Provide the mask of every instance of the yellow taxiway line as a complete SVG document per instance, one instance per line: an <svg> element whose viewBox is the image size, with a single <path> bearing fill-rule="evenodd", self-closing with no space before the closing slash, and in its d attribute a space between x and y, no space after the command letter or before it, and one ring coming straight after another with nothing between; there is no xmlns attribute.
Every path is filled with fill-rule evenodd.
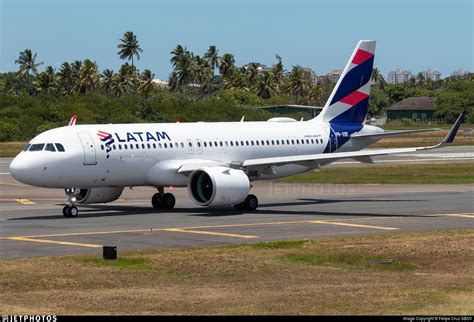
<svg viewBox="0 0 474 322"><path fill-rule="evenodd" d="M24 198L18 198L20 199L15 199L15 201L24 205L32 205L36 203L31 201L31 200Z"/></svg>
<svg viewBox="0 0 474 322"><path fill-rule="evenodd" d="M313 224L332 225L349 227L375 229L382 230L398 230L399 228L392 227L368 225L327 220L304 220L300 221L286 221L266 222L243 224L237 224L217 225L171 228L126 230L110 231L85 232L79 233L51 234L45 235L23 236L0 237L0 240L13 240L63 245L98 248L103 246L101 245L59 241L44 239L50 237L71 237L78 236L101 235L127 233L152 233L158 231L162 231L186 233L238 238L249 239L258 238L258 236L218 232L199 230L202 229L237 228L240 227L253 227L271 225L283 225L302 224L306 223ZM474 219L474 213L462 213L460 214L433 214L430 216L440 216L457 217ZM382 216L380 217L356 218L349 218L345 221L356 220L388 218ZM20 199L24 201L28 199Z"/></svg>
<svg viewBox="0 0 474 322"><path fill-rule="evenodd" d="M196 234L212 235L216 236L233 237L247 239L258 238L258 236L249 235L233 234L228 233L212 232L207 231L191 230L183 229L172 228L168 229L161 229L164 231L178 232Z"/></svg>
<svg viewBox="0 0 474 322"><path fill-rule="evenodd" d="M76 246L94 248L100 248L104 246L96 244L92 244L76 243L72 242L56 241L52 240L36 239L24 237L10 237L7 239L12 240L22 241L31 242L42 243L55 244L71 246Z"/></svg>

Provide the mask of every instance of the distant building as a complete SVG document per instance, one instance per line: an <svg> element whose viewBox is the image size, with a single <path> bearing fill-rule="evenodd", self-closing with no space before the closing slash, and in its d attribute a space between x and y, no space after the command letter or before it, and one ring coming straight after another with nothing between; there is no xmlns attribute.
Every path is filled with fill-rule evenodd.
<svg viewBox="0 0 474 322"><path fill-rule="evenodd" d="M422 71L422 73L425 78L426 79L430 79L433 81L439 81L441 78L441 74L440 72L436 70L433 70L430 68L425 71Z"/></svg>
<svg viewBox="0 0 474 322"><path fill-rule="evenodd" d="M169 82L164 80L157 79L153 79L152 82L159 87L167 87Z"/></svg>
<svg viewBox="0 0 474 322"><path fill-rule="evenodd" d="M387 116L387 120L399 120L405 118L416 120L426 120L434 118L434 114L436 110L435 105L436 97L410 97L401 101L386 108Z"/></svg>
<svg viewBox="0 0 474 322"><path fill-rule="evenodd" d="M461 77L469 73L469 72L466 71L462 69L459 69L459 70L452 72L451 75L453 77Z"/></svg>
<svg viewBox="0 0 474 322"><path fill-rule="evenodd" d="M397 69L389 72L387 76L387 83L390 84L400 84L404 83L408 81L413 77L410 71L404 70L403 70L399 68Z"/></svg>
<svg viewBox="0 0 474 322"><path fill-rule="evenodd" d="M318 79L316 73L310 68L302 67L301 69L307 78L308 79L309 79L312 84L318 83L317 82Z"/></svg>
<svg viewBox="0 0 474 322"><path fill-rule="evenodd" d="M336 83L342 74L342 70L338 69L336 69L321 75L318 79L319 83L324 83L325 81L329 81L332 83Z"/></svg>

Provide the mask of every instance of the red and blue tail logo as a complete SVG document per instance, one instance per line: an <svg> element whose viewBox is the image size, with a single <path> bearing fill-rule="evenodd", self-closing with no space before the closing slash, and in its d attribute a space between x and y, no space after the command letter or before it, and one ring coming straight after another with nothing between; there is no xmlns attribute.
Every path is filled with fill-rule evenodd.
<svg viewBox="0 0 474 322"><path fill-rule="evenodd" d="M360 40L352 54L332 93L320 114L316 119L321 120L330 124L329 143L324 152L326 153L333 152L349 140L352 133L360 131L367 116L370 91L370 83L374 61L375 47L376 41Z"/></svg>
<svg viewBox="0 0 474 322"><path fill-rule="evenodd" d="M370 90L370 83L374 61L375 47L375 41L369 41L361 40L357 45L343 72L321 114L324 121L342 123L363 124L367 115Z"/></svg>

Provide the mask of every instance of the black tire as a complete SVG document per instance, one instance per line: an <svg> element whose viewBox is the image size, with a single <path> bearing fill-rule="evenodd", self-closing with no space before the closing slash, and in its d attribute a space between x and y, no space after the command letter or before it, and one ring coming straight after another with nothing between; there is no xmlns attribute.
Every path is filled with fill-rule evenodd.
<svg viewBox="0 0 474 322"><path fill-rule="evenodd" d="M251 211L255 211L258 207L258 199L255 195L251 194L249 195L248 195L244 202L245 208L246 210Z"/></svg>
<svg viewBox="0 0 474 322"><path fill-rule="evenodd" d="M169 193L165 193L162 199L163 201L163 208L166 209L173 209L175 205L176 201L176 200L173 194Z"/></svg>
<svg viewBox="0 0 474 322"><path fill-rule="evenodd" d="M69 216L67 211L68 211L69 206L64 206L62 212L64 217L68 218Z"/></svg>
<svg viewBox="0 0 474 322"><path fill-rule="evenodd" d="M72 218L76 218L77 217L79 212L77 207L73 206L69 206L67 211L68 217Z"/></svg>
<svg viewBox="0 0 474 322"><path fill-rule="evenodd" d="M164 199L162 195L159 193L157 193L152 196L152 204L155 209L163 209L163 204L164 206L163 199Z"/></svg>

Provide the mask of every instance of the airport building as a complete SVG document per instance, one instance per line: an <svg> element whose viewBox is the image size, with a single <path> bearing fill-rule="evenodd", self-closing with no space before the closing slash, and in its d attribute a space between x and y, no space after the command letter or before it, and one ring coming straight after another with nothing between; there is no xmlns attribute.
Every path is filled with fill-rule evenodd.
<svg viewBox="0 0 474 322"><path fill-rule="evenodd" d="M410 97L405 99L386 108L387 116L387 120L399 120L405 118L415 120L429 120L434 118L434 114L436 110L435 105L436 97Z"/></svg>

